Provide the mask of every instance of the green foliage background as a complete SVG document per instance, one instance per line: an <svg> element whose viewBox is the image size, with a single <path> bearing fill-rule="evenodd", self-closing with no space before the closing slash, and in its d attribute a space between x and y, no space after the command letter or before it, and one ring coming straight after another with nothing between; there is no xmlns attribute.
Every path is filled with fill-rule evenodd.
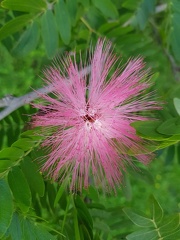
<svg viewBox="0 0 180 240"><path fill-rule="evenodd" d="M34 135L33 130L28 130L29 116L36 111L27 104L0 121L0 239L9 240L48 240L53 239L86 240L90 239L99 240L117 240L121 239L136 240L180 240L180 219L179 215L180 201L180 165L180 42L180 0L51 0L0 0L0 99L7 95L20 96L42 86L41 73L42 69L51 62L52 58L57 54L61 56L67 52L85 52L90 45L94 46L99 37L105 37L113 42L117 55L122 56L124 62L130 57L143 56L154 74L152 80L159 99L165 102L163 110L158 112L158 121L134 123L138 136L154 141L150 150L156 152L156 159L147 167L139 166L139 170L128 169L124 177L124 182L115 195L105 195L99 192L92 186L80 195L70 194L66 187L67 182L60 185L44 179L35 160L44 154L38 147L42 139Z"/></svg>

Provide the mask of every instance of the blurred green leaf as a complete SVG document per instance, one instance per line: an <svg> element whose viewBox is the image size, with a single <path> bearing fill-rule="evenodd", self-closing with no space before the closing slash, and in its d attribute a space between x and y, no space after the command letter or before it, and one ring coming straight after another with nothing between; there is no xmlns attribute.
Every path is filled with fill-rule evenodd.
<svg viewBox="0 0 180 240"><path fill-rule="evenodd" d="M39 194L39 196L43 196L44 194L45 189L44 182L42 176L39 172L39 170L36 164L32 162L32 160L28 157L27 156L21 164L22 168L22 169L24 173L29 184L33 190Z"/></svg>
<svg viewBox="0 0 180 240"><path fill-rule="evenodd" d="M77 0L72 0L74 1L70 0L66 0L67 7L68 13L71 19L71 25L74 26L75 26L76 22L76 16L78 7L79 7L77 3Z"/></svg>
<svg viewBox="0 0 180 240"><path fill-rule="evenodd" d="M134 10L132 11L136 10L136 9L140 2L142 2L142 0L137 0L136 3L137 4L134 4L134 0L127 0L123 2L122 5L123 7L129 9L130 10Z"/></svg>
<svg viewBox="0 0 180 240"><path fill-rule="evenodd" d="M6 235L10 237L11 240L36 240L55 240L58 238L47 231L45 227L37 223L32 221L32 219L25 218L23 217L19 214L15 212L10 226Z"/></svg>
<svg viewBox="0 0 180 240"><path fill-rule="evenodd" d="M8 182L14 197L18 205L23 212L27 212L29 210L31 203L31 193L26 179L23 173L20 168L16 166L17 167L13 167L11 171L9 172L8 177Z"/></svg>
<svg viewBox="0 0 180 240"><path fill-rule="evenodd" d="M0 179L0 236L1 240L2 238L10 224L13 214L13 202L11 193L9 187L7 183L4 179Z"/></svg>
<svg viewBox="0 0 180 240"><path fill-rule="evenodd" d="M144 30L150 14L154 13L156 0L150 0L152 1L147 0L143 0L139 7L138 6L137 12L135 16L137 23L140 29L140 30Z"/></svg>
<svg viewBox="0 0 180 240"><path fill-rule="evenodd" d="M28 12L39 12L44 10L45 8L46 10L46 2L43 0L4 0L3 2L2 0L1 6L8 9L17 11Z"/></svg>
<svg viewBox="0 0 180 240"><path fill-rule="evenodd" d="M91 216L89 212L87 207L80 197L77 195L76 197L75 195L74 201L77 211L78 215L83 222L86 222L87 226L89 226L92 230L93 226L93 221Z"/></svg>
<svg viewBox="0 0 180 240"><path fill-rule="evenodd" d="M115 6L112 1L108 0L93 0L93 5L94 3L95 7L99 9L106 17L114 19L118 18L118 12Z"/></svg>
<svg viewBox="0 0 180 240"><path fill-rule="evenodd" d="M66 187L66 185L63 181L63 184L62 182L57 192L54 202L54 207L56 207L64 192Z"/></svg>
<svg viewBox="0 0 180 240"><path fill-rule="evenodd" d="M123 210L128 217L129 217L132 222L138 226L143 227L154 227L154 225L152 221L153 220L147 217L142 216L134 212L130 209L128 208L124 208Z"/></svg>
<svg viewBox="0 0 180 240"><path fill-rule="evenodd" d="M126 237L127 239L128 240L141 240L139 239L144 240L157 240L158 238L158 234L156 230L150 230L146 229L148 230L143 230L134 232Z"/></svg>
<svg viewBox="0 0 180 240"><path fill-rule="evenodd" d="M166 236L175 231L178 229L179 229L180 222L180 218L179 214L174 214L174 215L167 217L163 224L160 226L159 230L162 236L166 237Z"/></svg>
<svg viewBox="0 0 180 240"><path fill-rule="evenodd" d="M128 175L126 173L123 178L122 190L125 197L126 197L127 201L131 201L132 197L132 189L130 180Z"/></svg>
<svg viewBox="0 0 180 240"><path fill-rule="evenodd" d="M163 210L159 203L157 201L154 197L155 196L151 196L150 199L150 207L151 215L152 219L156 224L162 220L163 216Z"/></svg>
<svg viewBox="0 0 180 240"><path fill-rule="evenodd" d="M29 14L25 14L20 16L19 16L9 21L3 26L0 29L0 40L1 40L20 30L25 26L31 21L33 20L33 16Z"/></svg>
<svg viewBox="0 0 180 240"><path fill-rule="evenodd" d="M56 189L54 184L49 182L48 180L46 187L47 185L47 192L48 196L49 204L53 212L54 210L55 212L55 208L54 204L56 196Z"/></svg>
<svg viewBox="0 0 180 240"><path fill-rule="evenodd" d="M39 29L38 25L36 21L34 21L27 29L27 30L23 32L22 36L21 36L13 50L13 53L18 54L16 55L22 56L26 55L31 51L35 49L38 43L39 39Z"/></svg>
<svg viewBox="0 0 180 240"><path fill-rule="evenodd" d="M175 154L175 145L170 145L172 146L169 146L167 150L167 154L165 160L166 163L168 164L172 164Z"/></svg>
<svg viewBox="0 0 180 240"><path fill-rule="evenodd" d="M38 226L35 228L36 235L36 239L41 240L57 240L57 237L54 235L53 235L47 231L45 227L40 225L36 225ZM65 237L64 235L63 239ZM61 235L63 236L62 233Z"/></svg>
<svg viewBox="0 0 180 240"><path fill-rule="evenodd" d="M180 118L173 118L169 119L164 122L157 127L157 131L162 134L171 135L179 135L180 133Z"/></svg>
<svg viewBox="0 0 180 240"><path fill-rule="evenodd" d="M58 46L58 38L57 27L54 16L52 10L48 10L42 15L41 20L41 31L44 44L45 44L46 52L49 58L52 58L55 54L57 50Z"/></svg>
<svg viewBox="0 0 180 240"><path fill-rule="evenodd" d="M169 39L169 43L172 48L172 51L177 61L180 61L180 49L179 45L180 37L180 24L179 26L180 18L180 12L176 11L171 15L171 26ZM174 5L174 8L177 9L176 6L178 2L177 0L176 0L172 2L172 5Z"/></svg>
<svg viewBox="0 0 180 240"><path fill-rule="evenodd" d="M180 98L175 98L173 99L174 105L176 110L180 117Z"/></svg>
<svg viewBox="0 0 180 240"><path fill-rule="evenodd" d="M90 235L88 230L84 224L81 224L80 227L80 232L81 240L84 240L82 239L87 240L92 240L91 236Z"/></svg>
<svg viewBox="0 0 180 240"><path fill-rule="evenodd" d="M63 1L65 0L59 0L55 6L55 17L58 28L58 30L62 39L64 43L68 45L70 41L71 37L71 19L65 2Z"/></svg>
<svg viewBox="0 0 180 240"><path fill-rule="evenodd" d="M30 221L28 220L30 219L23 219L22 223L21 221L22 233L22 239L32 240L37 239L36 236L35 228L34 224Z"/></svg>
<svg viewBox="0 0 180 240"><path fill-rule="evenodd" d="M133 122L131 125L137 130L137 134L138 133L142 136L143 136L148 139L153 140L160 141L165 140L168 136L161 134L155 129L159 128L157 127L160 126L162 122L160 121L136 121L138 122Z"/></svg>
<svg viewBox="0 0 180 240"><path fill-rule="evenodd" d="M176 240L180 239L180 230L177 231L171 234L168 234L165 238L164 236L164 240Z"/></svg>
<svg viewBox="0 0 180 240"><path fill-rule="evenodd" d="M18 212L14 212L12 220L10 225L6 234L7 235L11 237L10 239L13 240L18 240L22 239L22 235L21 222L23 221L22 217L21 217L16 213Z"/></svg>

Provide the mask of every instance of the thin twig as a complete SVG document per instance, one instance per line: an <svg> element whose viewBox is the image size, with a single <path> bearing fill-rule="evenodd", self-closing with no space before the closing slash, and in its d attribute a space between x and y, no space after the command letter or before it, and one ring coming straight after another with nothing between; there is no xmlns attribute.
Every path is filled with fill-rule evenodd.
<svg viewBox="0 0 180 240"><path fill-rule="evenodd" d="M1 99L0 100L1 107L5 107L0 113L0 120L1 120L17 109L24 105L28 104L34 100L41 97L42 94L47 94L53 91L53 87L52 86L48 86L36 90L26 94L24 96L16 97L9 97L7 102L3 99L6 99L7 100L7 96ZM80 76L84 76L90 72L90 66L88 66L80 71Z"/></svg>

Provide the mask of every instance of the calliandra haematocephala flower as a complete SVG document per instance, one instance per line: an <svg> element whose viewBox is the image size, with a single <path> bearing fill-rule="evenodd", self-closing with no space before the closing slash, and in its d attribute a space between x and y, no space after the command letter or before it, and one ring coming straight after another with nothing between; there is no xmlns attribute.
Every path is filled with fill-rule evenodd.
<svg viewBox="0 0 180 240"><path fill-rule="evenodd" d="M32 123L33 127L41 126L41 132L45 137L42 144L43 147L47 147L48 151L47 155L42 167L42 171L49 175L49 177L57 181L61 182L68 178L70 182L70 189L75 190L82 191L82 188L86 188L93 182L97 187L101 186L103 189L116 191L116 186L122 182L122 176L126 169L127 164L133 165L133 158L146 165L154 156L146 150L146 142L137 135L135 129L130 125L135 121L140 121L148 119L145 113L152 110L160 109L159 103L152 100L153 94L149 90L151 84L149 70L144 69L145 65L142 58L131 59L122 67L115 67L118 63L119 59L112 51L112 47L110 41L99 39L94 52L90 52L90 58L88 62L89 69L82 74L81 68L87 69L81 58L79 66L76 61L76 54L73 58L70 54L64 59L56 59L52 66L44 71L44 79L47 85L53 89L51 96L44 94L40 94L40 97L45 100L44 103L34 105L41 111L32 117Z"/></svg>

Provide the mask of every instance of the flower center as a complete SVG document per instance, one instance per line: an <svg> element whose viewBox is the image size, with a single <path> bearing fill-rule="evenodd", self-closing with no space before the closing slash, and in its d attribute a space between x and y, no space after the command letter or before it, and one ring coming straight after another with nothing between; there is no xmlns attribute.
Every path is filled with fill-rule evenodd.
<svg viewBox="0 0 180 240"><path fill-rule="evenodd" d="M85 122L88 121L91 123L94 123L96 119L95 117L97 116L93 115L95 116L92 116L88 114L84 115L86 116L82 116L82 117Z"/></svg>

